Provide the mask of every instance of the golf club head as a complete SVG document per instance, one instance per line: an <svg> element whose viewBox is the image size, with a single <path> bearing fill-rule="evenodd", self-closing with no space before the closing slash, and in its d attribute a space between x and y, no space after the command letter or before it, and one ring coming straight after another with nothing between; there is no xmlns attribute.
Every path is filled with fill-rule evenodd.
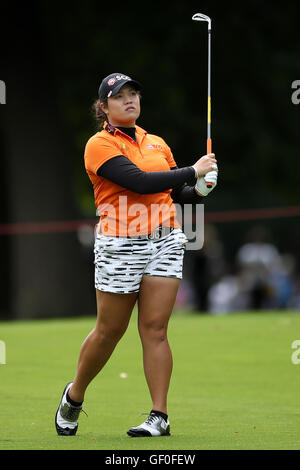
<svg viewBox="0 0 300 470"><path fill-rule="evenodd" d="M204 21L208 22L208 29L211 29L211 18L206 15L199 13L197 13L193 15L192 20L197 21Z"/></svg>

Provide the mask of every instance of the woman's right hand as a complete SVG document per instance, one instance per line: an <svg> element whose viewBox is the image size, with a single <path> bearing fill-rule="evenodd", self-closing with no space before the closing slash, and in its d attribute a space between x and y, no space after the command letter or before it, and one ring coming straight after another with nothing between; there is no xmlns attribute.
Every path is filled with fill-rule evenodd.
<svg viewBox="0 0 300 470"><path fill-rule="evenodd" d="M219 171L218 170L217 165L217 161L215 157L215 154L214 155L213 153L202 156L193 166L196 170L198 174L198 178L213 170Z"/></svg>

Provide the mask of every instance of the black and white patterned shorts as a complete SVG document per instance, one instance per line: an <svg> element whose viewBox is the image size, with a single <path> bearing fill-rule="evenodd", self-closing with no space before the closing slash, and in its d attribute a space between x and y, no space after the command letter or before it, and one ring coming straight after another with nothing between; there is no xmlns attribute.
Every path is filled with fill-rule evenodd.
<svg viewBox="0 0 300 470"><path fill-rule="evenodd" d="M122 294L138 292L143 275L170 277L182 279L183 258L186 244L189 241L181 229L175 229L162 238L154 239L144 239L106 236L100 233L96 236L94 248L95 276L95 285L96 289L107 292L120 293Z"/></svg>

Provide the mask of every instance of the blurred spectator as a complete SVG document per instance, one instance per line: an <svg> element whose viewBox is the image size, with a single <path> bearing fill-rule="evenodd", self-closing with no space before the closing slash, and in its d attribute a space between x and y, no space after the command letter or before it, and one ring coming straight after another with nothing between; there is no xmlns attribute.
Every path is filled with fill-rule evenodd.
<svg viewBox="0 0 300 470"><path fill-rule="evenodd" d="M211 287L208 292L208 310L212 313L224 313L234 311L250 309L256 310L261 309L278 309L292 307L297 303L295 285L293 278L295 267L295 260L293 256L289 254L280 255L276 246L270 242L268 232L265 227L256 226L250 231L248 241L237 250L236 261L236 273L232 275L227 274Z"/></svg>
<svg viewBox="0 0 300 470"><path fill-rule="evenodd" d="M298 275L294 276L294 283L293 287L294 289L293 296L289 304L289 307L295 309L300 310L300 276L298 272Z"/></svg>
<svg viewBox="0 0 300 470"><path fill-rule="evenodd" d="M249 232L249 242L245 244L238 250L236 259L238 267L246 289L250 295L250 309L256 309L267 308L269 299L272 293L271 291L270 276L276 266L280 261L280 256L276 247L268 241L268 233L265 227L261 226L256 226Z"/></svg>
<svg viewBox="0 0 300 470"><path fill-rule="evenodd" d="M292 306L292 300L295 293L295 282L293 276L295 265L295 260L293 256L289 254L285 254L280 257L273 267L269 277L269 280L272 291L269 307L283 309Z"/></svg>
<svg viewBox="0 0 300 470"><path fill-rule="evenodd" d="M210 287L218 281L226 272L226 263L225 263L223 246L219 238L216 227L212 225L205 225L204 243L202 249L198 251L194 251L190 252L190 281L193 293L192 301L195 310L202 312L208 312L208 294Z"/></svg>
<svg viewBox="0 0 300 470"><path fill-rule="evenodd" d="M226 275L210 288L208 292L208 310L210 313L221 314L230 313L228 312L243 310L249 307L249 294L246 290L241 278L239 276L231 275Z"/></svg>

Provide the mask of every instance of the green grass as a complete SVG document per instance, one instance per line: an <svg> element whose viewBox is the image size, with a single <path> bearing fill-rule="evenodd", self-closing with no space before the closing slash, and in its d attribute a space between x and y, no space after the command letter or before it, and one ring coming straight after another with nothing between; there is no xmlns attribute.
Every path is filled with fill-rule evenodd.
<svg viewBox="0 0 300 470"><path fill-rule="evenodd" d="M65 383L73 378L82 341L94 325L94 318L88 318L0 323L0 339L6 342L7 363L0 366L0 449L42 449L169 450L173 449L190 450L206 449L211 450L300 449L300 393L300 365L291 364L292 342L300 337L300 314L291 312L264 312L221 316L203 315L177 311L172 316L169 328L169 340L173 351L174 367L169 396L170 437L133 439L125 435L128 428L143 421L145 417L139 414L149 412L151 404L142 369L141 348L136 326L136 311L128 329L109 362L88 388L84 407L89 416L81 415L77 437L58 437L54 427L54 417ZM120 372L127 372L128 378L120 378Z"/></svg>

